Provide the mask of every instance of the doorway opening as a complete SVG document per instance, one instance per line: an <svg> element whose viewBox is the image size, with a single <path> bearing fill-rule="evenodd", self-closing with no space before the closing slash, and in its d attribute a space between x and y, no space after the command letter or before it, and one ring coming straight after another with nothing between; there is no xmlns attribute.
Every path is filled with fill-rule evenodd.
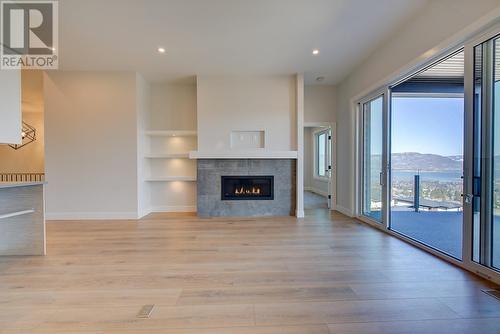
<svg viewBox="0 0 500 334"><path fill-rule="evenodd" d="M390 229L454 257L462 260L463 216L462 194L463 190L464 130L464 52L460 51L399 84L391 88L390 120Z"/></svg>
<svg viewBox="0 0 500 334"><path fill-rule="evenodd" d="M311 124L304 127L304 195L304 209L308 212L326 210L332 209L333 188L332 184L333 172L333 125Z"/></svg>
<svg viewBox="0 0 500 334"><path fill-rule="evenodd" d="M464 216L463 212L464 174L464 51L460 50L387 89L371 96L360 103L361 137L362 178L361 187L361 214L370 221L452 257L461 260L463 256L463 228Z"/></svg>
<svg viewBox="0 0 500 334"><path fill-rule="evenodd" d="M10 145L4 144L0 145L0 182L39 182L45 180L45 161L44 154L45 150L44 141L44 107L43 84L43 72L39 70L26 69L21 71L21 108L22 122L21 143L16 145Z"/></svg>

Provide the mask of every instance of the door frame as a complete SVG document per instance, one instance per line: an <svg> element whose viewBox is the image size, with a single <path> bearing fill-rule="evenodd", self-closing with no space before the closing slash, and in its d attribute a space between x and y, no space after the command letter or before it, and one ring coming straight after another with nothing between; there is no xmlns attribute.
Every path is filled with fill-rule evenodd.
<svg viewBox="0 0 500 334"><path fill-rule="evenodd" d="M331 164L331 169L328 195L330 195L329 204L330 202L329 209L331 211L337 210L337 195L336 191L337 185L337 148L337 137L336 122L304 122L303 127L323 127L331 129L331 146L330 150Z"/></svg>
<svg viewBox="0 0 500 334"><path fill-rule="evenodd" d="M490 29L467 42L464 47L465 57L465 85L464 89L465 99L466 124L465 129L466 133L464 145L465 154L464 155L464 160L467 164L464 165L464 175L466 181L464 185L464 194L473 194L474 135L473 121L474 117L474 54L474 48L482 43L487 41L500 35L500 24ZM467 235L468 242L464 242L463 253L464 265L470 270L481 276L496 282L500 284L500 270L496 270L479 263L473 261L473 207L472 202L468 203L464 202L464 240ZM482 253L482 248L479 253Z"/></svg>
<svg viewBox="0 0 500 334"><path fill-rule="evenodd" d="M390 203L390 193L384 185L387 185L390 179L389 157L388 156L390 141L386 134L390 126L387 112L390 110L389 101L390 92L386 87L373 92L357 102L357 125L359 139L357 138L357 164L356 172L358 181L356 189L357 197L357 208L356 212L358 217L365 221L369 221L377 226L388 226L389 220L388 218L389 214L387 203ZM364 105L380 97L383 99L382 104L383 111L382 120L382 173L381 178L382 184L382 211L381 209L382 218L380 222L363 215L363 200L364 196L363 192L364 174L364 159L365 155L364 148Z"/></svg>
<svg viewBox="0 0 500 334"><path fill-rule="evenodd" d="M420 60L408 69L390 77L378 85L379 89L372 89L365 93L359 94L351 99L351 103L355 121L354 160L355 165L354 186L355 191L353 195L354 207L353 216L360 220L380 230L430 253L437 257L476 274L500 285L500 272L472 261L472 243L471 206L463 201L464 222L463 223L462 260L457 259L424 244L391 230L387 209L383 216L385 220L383 224L374 221L362 215L363 178L363 112L362 107L364 102L369 101L384 91L388 100L384 110L384 118L386 126L385 134L390 127L390 88L459 50L464 48L464 116L466 122L464 126L464 194L467 194L470 189L472 181L470 177L472 162L471 158L472 138L470 134L471 118L473 114L473 101L471 101L473 66L473 47L484 41L494 37L500 33L500 19L496 17L488 22L480 29L473 31L466 31L466 35L454 43L435 47L432 54ZM386 133L384 140L384 147L390 153L390 138ZM385 177L386 185L390 178L390 162L386 160L385 166L389 169ZM384 197L387 208L390 203L390 193L385 186L387 193Z"/></svg>

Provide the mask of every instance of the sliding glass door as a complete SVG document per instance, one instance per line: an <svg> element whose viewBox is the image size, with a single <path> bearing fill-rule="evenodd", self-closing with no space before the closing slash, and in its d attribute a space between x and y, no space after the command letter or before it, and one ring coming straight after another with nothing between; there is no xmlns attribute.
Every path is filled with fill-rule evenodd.
<svg viewBox="0 0 500 334"><path fill-rule="evenodd" d="M491 264L493 268L500 270L500 38L496 38L491 42L493 49L493 54L491 66L493 71L492 96L492 108L494 121L493 128L493 165L494 167L492 185L493 191L493 204L491 230L491 247Z"/></svg>
<svg viewBox="0 0 500 334"><path fill-rule="evenodd" d="M493 194L491 232L490 248L491 254L491 266L496 269L500 269L500 38L496 38L490 42L493 48L493 55L490 64L493 73L492 84L492 103L491 107L494 121L493 126L493 165L493 171L492 190Z"/></svg>
<svg viewBox="0 0 500 334"><path fill-rule="evenodd" d="M475 46L473 52L474 57L473 94L473 134L472 171L472 181L467 198L472 204L471 220L472 230L472 260L482 265L500 271L500 37L496 36Z"/></svg>
<svg viewBox="0 0 500 334"><path fill-rule="evenodd" d="M384 135L384 95L380 95L361 104L362 119L363 127L363 166L362 171L363 177L362 214L370 219L380 223L383 222L384 198L385 191L383 186L384 184Z"/></svg>
<svg viewBox="0 0 500 334"><path fill-rule="evenodd" d="M392 88L391 100L390 145L391 186L390 229L425 245L462 260L463 220L462 192L463 194L464 123L464 52L461 50L400 83Z"/></svg>
<svg viewBox="0 0 500 334"><path fill-rule="evenodd" d="M500 281L500 25L475 40L468 41L464 46L393 84L381 88L380 92L359 101L358 108L359 137L358 142L358 214L361 219L440 256L444 255L451 261L487 278Z"/></svg>

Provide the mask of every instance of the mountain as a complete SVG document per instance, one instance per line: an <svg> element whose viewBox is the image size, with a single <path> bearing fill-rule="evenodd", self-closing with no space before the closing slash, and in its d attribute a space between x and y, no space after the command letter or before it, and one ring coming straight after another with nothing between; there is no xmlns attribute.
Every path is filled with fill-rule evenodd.
<svg viewBox="0 0 500 334"><path fill-rule="evenodd" d="M455 155L451 156L446 156L449 158L456 161L463 162L463 155Z"/></svg>
<svg viewBox="0 0 500 334"><path fill-rule="evenodd" d="M451 156L451 157L432 154L425 154L414 152L405 152L403 153L393 153L391 157L391 165L393 169L402 170L408 170L415 171L413 170L429 171L458 170L462 169L463 160L462 156Z"/></svg>

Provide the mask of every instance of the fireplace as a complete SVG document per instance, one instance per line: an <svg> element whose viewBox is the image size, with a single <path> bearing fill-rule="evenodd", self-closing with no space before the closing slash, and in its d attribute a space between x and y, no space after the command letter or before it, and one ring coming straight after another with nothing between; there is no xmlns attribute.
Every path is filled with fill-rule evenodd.
<svg viewBox="0 0 500 334"><path fill-rule="evenodd" d="M282 216L295 215L296 163L295 159L197 159L197 214L201 217L244 217L267 216Z"/></svg>
<svg viewBox="0 0 500 334"><path fill-rule="evenodd" d="M274 200L274 176L221 176L221 200Z"/></svg>

